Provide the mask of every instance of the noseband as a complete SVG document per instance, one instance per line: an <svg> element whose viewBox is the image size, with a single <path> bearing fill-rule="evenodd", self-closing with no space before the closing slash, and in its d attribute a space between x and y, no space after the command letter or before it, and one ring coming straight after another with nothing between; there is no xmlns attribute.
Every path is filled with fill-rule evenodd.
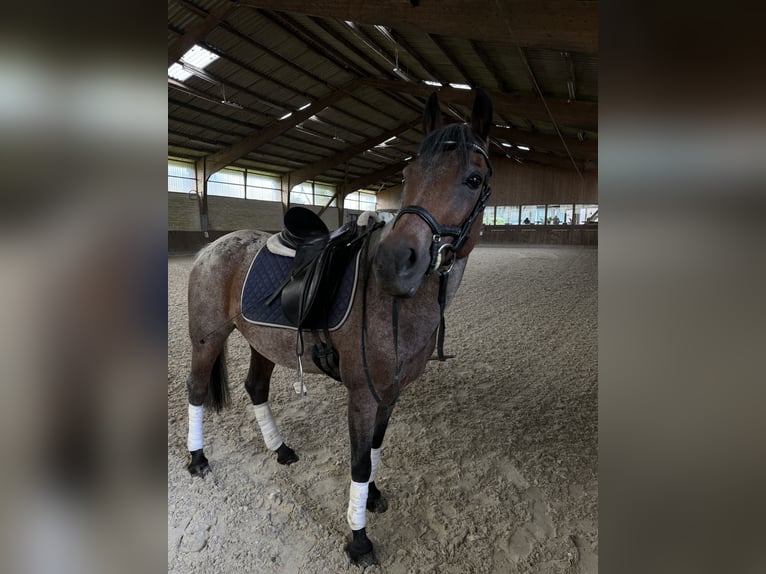
<svg viewBox="0 0 766 574"><path fill-rule="evenodd" d="M417 205L410 205L402 208L395 217L393 227L404 214L414 214L421 218L433 232L432 242L430 250L431 261L425 275L428 275L441 268L445 260L445 252L450 251L453 255L448 264L450 270L455 258L469 237L470 231L476 219L485 207L491 192L489 184L489 179L493 171L492 165L488 153L482 147L475 143L469 143L471 151L478 153L484 158L489 170L484 180L481 192L471 212L460 226L441 225L436 220L425 208ZM453 149L458 143L454 141L446 141L444 149ZM454 239L451 243L441 243L443 237L450 237Z"/></svg>

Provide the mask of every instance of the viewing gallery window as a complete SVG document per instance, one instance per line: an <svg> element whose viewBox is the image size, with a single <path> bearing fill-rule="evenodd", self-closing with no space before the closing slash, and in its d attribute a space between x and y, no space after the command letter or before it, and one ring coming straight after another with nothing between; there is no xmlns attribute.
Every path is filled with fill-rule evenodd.
<svg viewBox="0 0 766 574"><path fill-rule="evenodd" d="M519 225L519 206L488 206L485 210L483 218L484 225L493 225L497 226L510 225Z"/></svg>
<svg viewBox="0 0 766 574"><path fill-rule="evenodd" d="M530 224L541 225L545 223L545 219L546 205L524 205L521 209L521 220L522 224Z"/></svg>
<svg viewBox="0 0 766 574"><path fill-rule="evenodd" d="M483 224L488 226L529 225L578 225L594 223L598 223L598 204L549 204L547 205L536 205L486 206L483 216Z"/></svg>
<svg viewBox="0 0 766 574"><path fill-rule="evenodd" d="M597 223L598 221L598 204L576 204L574 207L574 224Z"/></svg>

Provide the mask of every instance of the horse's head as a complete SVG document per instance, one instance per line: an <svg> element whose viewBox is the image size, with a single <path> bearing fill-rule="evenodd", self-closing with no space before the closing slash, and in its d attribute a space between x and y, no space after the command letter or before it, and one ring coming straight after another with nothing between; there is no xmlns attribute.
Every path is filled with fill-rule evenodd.
<svg viewBox="0 0 766 574"><path fill-rule="evenodd" d="M427 275L436 270L449 268L455 260L466 257L474 247L481 224L481 216L490 192L489 179L492 170L488 153L488 135L493 115L491 99L481 88L476 94L470 124L453 124L442 127L440 108L436 92L430 96L424 113L423 124L426 135L419 150L417 159L404 169L402 208L398 213L390 231L380 243L374 262L374 271L379 285L391 295L408 297L415 293Z"/></svg>

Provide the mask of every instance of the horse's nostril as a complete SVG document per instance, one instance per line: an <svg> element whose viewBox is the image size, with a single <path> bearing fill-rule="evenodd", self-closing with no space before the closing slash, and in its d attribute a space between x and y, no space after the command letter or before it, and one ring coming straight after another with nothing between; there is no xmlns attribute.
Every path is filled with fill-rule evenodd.
<svg viewBox="0 0 766 574"><path fill-rule="evenodd" d="M417 257L416 253L414 249L410 248L409 253L409 259L408 259L410 266L412 266L416 263L417 259Z"/></svg>

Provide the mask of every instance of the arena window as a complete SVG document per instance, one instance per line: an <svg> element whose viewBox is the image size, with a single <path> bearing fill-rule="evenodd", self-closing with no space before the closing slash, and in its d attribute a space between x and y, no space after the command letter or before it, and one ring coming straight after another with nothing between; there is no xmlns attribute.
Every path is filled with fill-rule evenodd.
<svg viewBox="0 0 766 574"><path fill-rule="evenodd" d="M362 212L376 209L376 196L374 192L363 190L348 194L345 198L344 203L344 209L356 210Z"/></svg>
<svg viewBox="0 0 766 574"><path fill-rule="evenodd" d="M194 164L193 162L177 159L168 159L168 191L187 194L196 192L196 184Z"/></svg>

